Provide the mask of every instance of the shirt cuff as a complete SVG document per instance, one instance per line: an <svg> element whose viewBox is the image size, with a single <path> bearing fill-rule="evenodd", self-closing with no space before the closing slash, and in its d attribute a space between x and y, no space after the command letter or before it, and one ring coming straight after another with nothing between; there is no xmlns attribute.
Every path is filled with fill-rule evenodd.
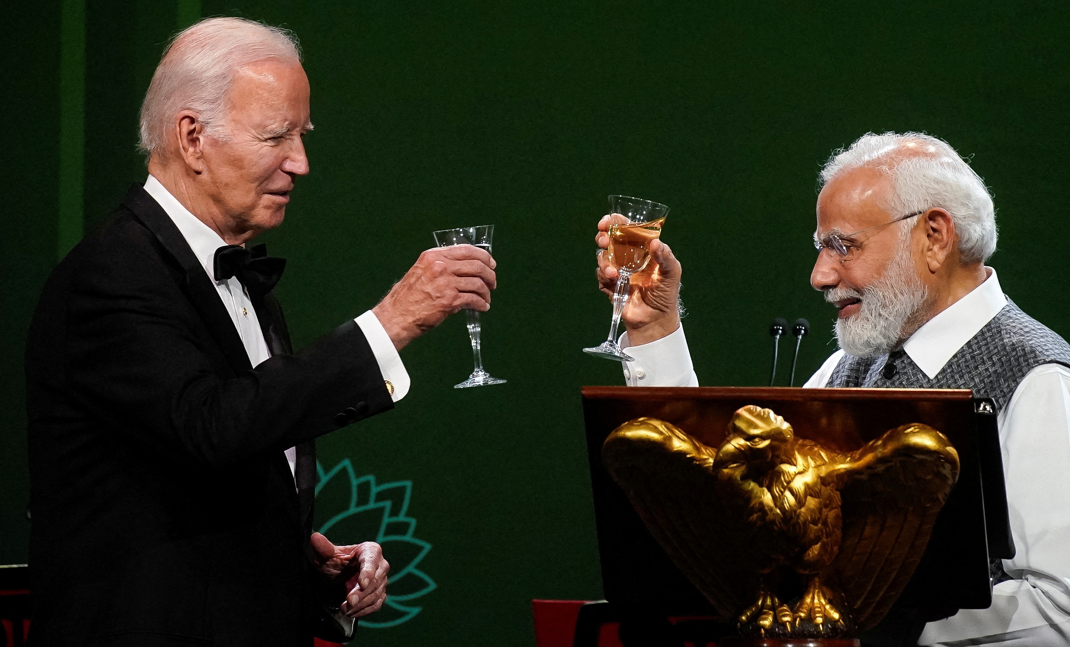
<svg viewBox="0 0 1070 647"><path fill-rule="evenodd" d="M636 361L622 363L623 372L627 386L698 386L699 382L693 369L693 365L682 324L676 331L658 340L638 346L629 346L627 332L620 337L619 346Z"/></svg>
<svg viewBox="0 0 1070 647"><path fill-rule="evenodd" d="M393 402L401 400L408 392L410 387L410 378L398 353L387 333L373 312L369 310L355 319L356 324L360 327L370 346L391 396Z"/></svg>

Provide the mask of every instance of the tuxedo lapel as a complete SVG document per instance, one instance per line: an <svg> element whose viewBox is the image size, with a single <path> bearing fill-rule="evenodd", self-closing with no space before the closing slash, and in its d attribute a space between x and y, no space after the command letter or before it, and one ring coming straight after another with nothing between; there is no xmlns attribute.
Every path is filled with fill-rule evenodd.
<svg viewBox="0 0 1070 647"><path fill-rule="evenodd" d="M259 324L269 349L272 355L292 354L292 349L288 331L279 302L271 292L261 297L251 297Z"/></svg>
<svg viewBox="0 0 1070 647"><path fill-rule="evenodd" d="M295 475L297 486L299 510L301 525L306 534L310 534L312 530L312 513L317 481L316 454L314 441L308 441L297 446L297 457Z"/></svg>
<svg viewBox="0 0 1070 647"><path fill-rule="evenodd" d="M252 369L247 352L236 329L208 275L177 227L161 206L139 185L133 185L122 203L150 230L181 267L184 273L184 285L190 300L204 321L208 330L219 346L235 372Z"/></svg>
<svg viewBox="0 0 1070 647"><path fill-rule="evenodd" d="M302 529L308 534L312 529L312 512L317 480L317 472L314 440L296 445L296 463L294 473L297 489L299 517ZM259 323L272 356L291 354L292 350L290 339L280 304L273 294L269 293L261 297L252 299Z"/></svg>

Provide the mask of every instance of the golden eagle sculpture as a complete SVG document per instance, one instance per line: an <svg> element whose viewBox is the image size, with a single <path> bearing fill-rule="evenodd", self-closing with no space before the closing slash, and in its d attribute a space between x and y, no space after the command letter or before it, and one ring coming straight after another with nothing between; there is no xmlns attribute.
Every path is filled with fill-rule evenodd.
<svg viewBox="0 0 1070 647"><path fill-rule="evenodd" d="M620 426L606 439L602 452L605 465L670 558L725 618L736 618L741 635L771 638L840 638L875 625L884 616L907 584L924 552L935 520L959 474L959 456L945 435L923 424L902 425L851 453L833 451L796 436L790 424L770 410L751 405L737 410L730 421L727 436L718 448L706 446L673 425L657 419L639 418ZM798 600L789 606L780 596L784 588Z"/></svg>

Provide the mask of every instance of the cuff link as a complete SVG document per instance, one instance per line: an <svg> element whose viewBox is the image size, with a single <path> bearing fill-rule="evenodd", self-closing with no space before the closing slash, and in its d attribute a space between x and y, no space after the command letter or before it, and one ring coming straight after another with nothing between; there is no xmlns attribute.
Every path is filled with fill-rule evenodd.
<svg viewBox="0 0 1070 647"><path fill-rule="evenodd" d="M395 389L395 388L391 380L384 380L384 383L389 395L393 396Z"/></svg>

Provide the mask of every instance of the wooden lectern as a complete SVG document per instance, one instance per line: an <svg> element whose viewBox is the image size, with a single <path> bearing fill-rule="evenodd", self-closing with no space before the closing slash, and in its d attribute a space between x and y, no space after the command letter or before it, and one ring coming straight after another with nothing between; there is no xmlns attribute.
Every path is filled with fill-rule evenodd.
<svg viewBox="0 0 1070 647"><path fill-rule="evenodd" d="M634 508L602 464L602 446L609 433L624 423L646 415L673 424L705 444L715 447L724 439L729 421L735 411L749 404L770 408L793 424L797 436L839 451L852 452L892 428L909 423L924 423L947 435L962 461L959 477L938 517L925 552L913 576L897 602L897 608L917 609L926 620L946 617L963 608L986 608L991 604L990 559L1013 557L995 412L991 401L973 398L969 390L744 388L662 388L584 387L582 393L604 594L608 603L625 615L637 610L663 617L714 615L711 605L679 570L644 525Z"/></svg>

